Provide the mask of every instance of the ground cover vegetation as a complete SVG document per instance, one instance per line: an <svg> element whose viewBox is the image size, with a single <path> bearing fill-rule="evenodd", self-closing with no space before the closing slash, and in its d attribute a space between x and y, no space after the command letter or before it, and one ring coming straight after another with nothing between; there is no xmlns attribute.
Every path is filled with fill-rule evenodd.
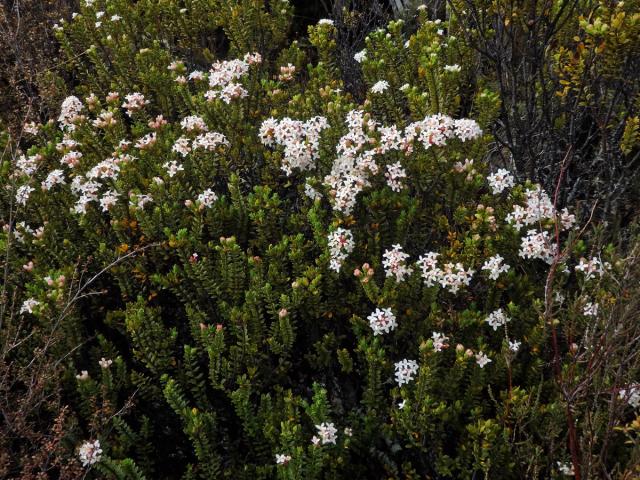
<svg viewBox="0 0 640 480"><path fill-rule="evenodd" d="M639 243L636 222L640 128L637 72L640 49L639 2L492 1L376 4L367 1L320 3L326 18L299 17L300 8L284 0L83 0L79 5L55 4L63 18L51 26L50 58L36 45L28 80L3 84L20 105L5 109L0 170L0 241L3 277L0 300L0 476L11 478L213 479L386 478L410 479L635 478L640 474ZM3 25L19 30L7 7ZM16 47L2 60L19 66Z"/></svg>

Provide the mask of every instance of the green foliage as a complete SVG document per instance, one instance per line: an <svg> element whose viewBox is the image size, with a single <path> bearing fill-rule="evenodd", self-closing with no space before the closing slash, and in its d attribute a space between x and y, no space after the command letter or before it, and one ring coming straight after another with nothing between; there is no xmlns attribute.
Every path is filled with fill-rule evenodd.
<svg viewBox="0 0 640 480"><path fill-rule="evenodd" d="M0 243L16 245L9 269L16 274L10 286L27 328L61 327L70 340L58 348L65 359L64 390L78 423L68 453L75 457L81 438L99 438L103 457L86 470L86 478L282 479L393 478L557 478L570 463L587 473L633 471L639 443L624 444L634 433L623 389L630 391L638 371L636 327L631 319L638 266L623 244L603 248L598 228L575 228L572 214L532 182L517 183L489 162L493 139L489 133L502 106L496 93L484 84L470 94L464 75L473 48L419 11L417 29L410 34L401 20L368 35L360 65L368 91L362 103L343 90L336 27L326 21L310 27L308 41L286 44L293 10L287 1L105 1L95 0L57 33L78 81L77 99L67 99L60 120L41 126L24 159L1 168L0 179L11 187L0 192L0 206L17 218L0 235ZM629 119L625 143L630 153L635 147L636 123ZM17 188L34 185L23 203ZM28 173L23 166L31 156L38 168ZM50 175L61 168L64 183Z"/></svg>

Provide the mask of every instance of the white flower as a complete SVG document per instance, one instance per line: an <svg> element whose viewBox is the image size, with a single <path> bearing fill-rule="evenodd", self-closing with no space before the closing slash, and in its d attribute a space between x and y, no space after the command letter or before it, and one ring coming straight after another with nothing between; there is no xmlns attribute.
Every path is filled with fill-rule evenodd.
<svg viewBox="0 0 640 480"><path fill-rule="evenodd" d="M150 101L145 99L144 95L138 92L134 92L125 96L125 101L121 106L126 109L127 115L131 117L133 113L142 109Z"/></svg>
<svg viewBox="0 0 640 480"><path fill-rule="evenodd" d="M587 261L583 256L574 270L582 272L585 274L585 280L589 280L595 277L596 275L601 277L603 275L604 271L602 263L599 258L595 257Z"/></svg>
<svg viewBox="0 0 640 480"><path fill-rule="evenodd" d="M402 401L398 403L398 408L400 409L404 409L406 405L407 402L404 398Z"/></svg>
<svg viewBox="0 0 640 480"><path fill-rule="evenodd" d="M589 316L596 317L598 314L598 310L599 306L598 303L587 302L585 306L584 305L583 313L585 316Z"/></svg>
<svg viewBox="0 0 640 480"><path fill-rule="evenodd" d="M456 73L461 71L461 69L460 65L456 64L452 64L454 65L445 65L444 68L445 71L450 72Z"/></svg>
<svg viewBox="0 0 640 480"><path fill-rule="evenodd" d="M385 270L385 274L387 278L394 277L397 282L404 281L405 277L411 274L412 270L411 268L406 266L406 261L409 257L409 254L403 252L401 245L397 244L392 246L392 250L385 250L382 263Z"/></svg>
<svg viewBox="0 0 640 480"><path fill-rule="evenodd" d="M397 192L401 191L404 186L402 182L403 179L407 178L406 172L400 163L401 162L397 162L386 166L388 171L384 174L387 180L387 184L393 191Z"/></svg>
<svg viewBox="0 0 640 480"><path fill-rule="evenodd" d="M25 206L28 199L29 199L30 195L34 190L34 188L28 185L23 185L18 188L15 199L17 204L20 205Z"/></svg>
<svg viewBox="0 0 640 480"><path fill-rule="evenodd" d="M574 468L572 464L568 463L563 463L559 461L556 463L561 474L569 476L574 476L575 474Z"/></svg>
<svg viewBox="0 0 640 480"><path fill-rule="evenodd" d="M321 19L318 21L318 25L328 25L333 26L334 24L333 20L329 19Z"/></svg>
<svg viewBox="0 0 640 480"><path fill-rule="evenodd" d="M481 136L483 132L480 127L475 120L469 119L459 119L453 121L454 133L460 140L464 142L468 140L472 140Z"/></svg>
<svg viewBox="0 0 640 480"><path fill-rule="evenodd" d="M112 207L116 205L119 195L115 190L110 190L105 192L100 200L100 204L103 212L109 211Z"/></svg>
<svg viewBox="0 0 640 480"><path fill-rule="evenodd" d="M355 246L353 235L350 231L342 228L338 228L329 234L328 239L328 244L331 257L330 266L331 269L339 273L343 261L347 258L348 254L352 252Z"/></svg>
<svg viewBox="0 0 640 480"><path fill-rule="evenodd" d="M507 169L500 169L495 172L487 177L487 179L492 190L495 195L502 193L505 189L513 187L515 184L514 178Z"/></svg>
<svg viewBox="0 0 640 480"><path fill-rule="evenodd" d="M345 427L344 432L345 435L349 437L351 437L353 436L353 432L352 428L349 427Z"/></svg>
<svg viewBox="0 0 640 480"><path fill-rule="evenodd" d="M631 406L634 408L638 408L640 405L640 384L632 384L626 389L620 389L618 393L618 398L624 400Z"/></svg>
<svg viewBox="0 0 640 480"><path fill-rule="evenodd" d="M197 201L202 205L207 208L212 206L214 202L218 200L217 194L210 189L207 189L197 197Z"/></svg>
<svg viewBox="0 0 640 480"><path fill-rule="evenodd" d="M485 261L481 269L489 272L489 278L493 280L497 280L500 274L506 272L510 270L510 266L507 264L503 264L503 256L497 254Z"/></svg>
<svg viewBox="0 0 640 480"><path fill-rule="evenodd" d="M522 237L519 255L521 258L540 259L550 264L552 263L554 255L557 251L557 247L554 242L553 245L548 232L537 232L534 230L529 230L526 237Z"/></svg>
<svg viewBox="0 0 640 480"><path fill-rule="evenodd" d="M492 361L488 356L481 351L479 353L475 355L476 361L477 364L482 368Z"/></svg>
<svg viewBox="0 0 640 480"><path fill-rule="evenodd" d="M320 444L320 439L316 436L314 435L311 439L311 443L316 446Z"/></svg>
<svg viewBox="0 0 640 480"><path fill-rule="evenodd" d="M381 80L377 82L371 87L371 93L377 93L375 94L382 93L389 88L389 84L386 80Z"/></svg>
<svg viewBox="0 0 640 480"><path fill-rule="evenodd" d="M33 314L33 308L39 305L41 303L33 298L28 298L30 299L25 300L22 305L19 313L21 314L26 312L31 314L32 312Z"/></svg>
<svg viewBox="0 0 640 480"><path fill-rule="evenodd" d="M509 340L508 342L509 348L514 353L519 351L521 344L521 342L517 341L514 340L514 341Z"/></svg>
<svg viewBox="0 0 640 480"><path fill-rule="evenodd" d="M85 467L92 465L100 461L101 457L102 451L99 440L95 440L94 442L87 441L83 443L79 450L79 457L82 464Z"/></svg>
<svg viewBox="0 0 640 480"><path fill-rule="evenodd" d="M171 161L164 164L163 163L163 168L165 168L169 177L173 177L175 175L180 171L184 171L184 167L176 161Z"/></svg>
<svg viewBox="0 0 640 480"><path fill-rule="evenodd" d="M82 102L76 96L70 96L65 98L61 106L61 112L58 119L63 129L66 128L71 131L75 129L74 122L80 117L80 113L83 108Z"/></svg>
<svg viewBox="0 0 640 480"><path fill-rule="evenodd" d="M443 349L448 347L448 343L449 337L448 337L441 333L437 332L432 332L432 337L433 347L436 352L440 352Z"/></svg>
<svg viewBox="0 0 640 480"><path fill-rule="evenodd" d="M506 316L501 308L499 308L490 314L485 318L485 322L489 324L495 331L501 326L506 325L506 323L510 321L510 318Z"/></svg>
<svg viewBox="0 0 640 480"><path fill-rule="evenodd" d="M384 333L388 333L396 328L397 326L396 318L390 308L380 309L378 308L368 316L370 326L374 332L374 336Z"/></svg>
<svg viewBox="0 0 640 480"><path fill-rule="evenodd" d="M316 426L321 443L324 444L331 443L336 444L337 434L336 436L337 430L333 423L328 423L324 422Z"/></svg>
<svg viewBox="0 0 640 480"><path fill-rule="evenodd" d="M366 49L364 49L359 52L357 52L354 56L354 60L359 63L360 63L367 58L366 55Z"/></svg>
<svg viewBox="0 0 640 480"><path fill-rule="evenodd" d="M208 128L203 118L195 115L191 115L183 118L180 124L183 130L190 132L207 132Z"/></svg>
<svg viewBox="0 0 640 480"><path fill-rule="evenodd" d="M290 455L282 454L276 454L276 463L280 465L286 464L290 461L292 457Z"/></svg>
<svg viewBox="0 0 640 480"><path fill-rule="evenodd" d="M81 380L79 381L84 381L89 379L89 375L87 370L82 370L81 373L76 375L76 379Z"/></svg>
<svg viewBox="0 0 640 480"><path fill-rule="evenodd" d="M395 368L395 373L396 381L399 386L414 380L414 377L418 371L419 367L417 361L405 359L401 361L394 364Z"/></svg>
<svg viewBox="0 0 640 480"><path fill-rule="evenodd" d="M310 198L313 202L314 201L323 197L323 195L306 182L304 188L305 188L304 192L306 196Z"/></svg>
<svg viewBox="0 0 640 480"><path fill-rule="evenodd" d="M177 139L172 147L172 151L178 153L184 157L191 151L190 140L184 136Z"/></svg>
<svg viewBox="0 0 640 480"><path fill-rule="evenodd" d="M110 365L114 362L110 359L105 359L103 356L98 362L101 368L106 369L110 367Z"/></svg>

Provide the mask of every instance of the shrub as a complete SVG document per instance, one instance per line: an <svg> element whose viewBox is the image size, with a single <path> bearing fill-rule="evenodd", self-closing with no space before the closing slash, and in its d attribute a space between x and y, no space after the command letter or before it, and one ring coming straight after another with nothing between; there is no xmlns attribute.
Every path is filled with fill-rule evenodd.
<svg viewBox="0 0 640 480"><path fill-rule="evenodd" d="M308 42L285 43L292 13L287 2L233 1L131 3L86 1L77 17L58 31L60 44L76 63L81 84L62 104L59 118L39 127L24 155L18 152L2 164L3 247L6 254L2 318L4 338L25 339L3 352L3 370L30 368L29 353L36 349L56 370L61 402L69 406L58 451L67 451L53 471L45 460L30 469L75 479L66 469L85 469L87 478L502 478L558 478L572 471L576 478L637 473L637 421L632 422L638 394L637 260L633 245L605 245L600 228L588 222L590 213L561 208L557 196L530 182L516 183L510 172L486 163L491 137L487 132L501 105L488 89L474 95L469 118L462 118L460 66L471 51L419 11L418 30L407 38L399 21L371 34L358 58L368 93L361 104L343 91L333 22L324 20L309 29ZM218 56L195 40L220 34ZM9 475L25 470L24 460L6 460ZM2 384L15 397L22 385ZM53 422L55 409L39 421Z"/></svg>

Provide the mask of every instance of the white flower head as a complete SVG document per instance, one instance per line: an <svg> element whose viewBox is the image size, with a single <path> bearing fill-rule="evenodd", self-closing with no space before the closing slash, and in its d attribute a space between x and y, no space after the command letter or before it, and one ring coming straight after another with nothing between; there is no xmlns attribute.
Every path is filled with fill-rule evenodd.
<svg viewBox="0 0 640 480"><path fill-rule="evenodd" d="M506 189L513 187L515 184L514 178L507 169L500 169L495 172L487 177L490 186L494 194L497 195L501 193Z"/></svg>
<svg viewBox="0 0 640 480"><path fill-rule="evenodd" d="M86 467L94 464L100 461L102 453L99 440L95 440L94 442L87 441L82 444L78 452L80 460L85 468Z"/></svg>
<svg viewBox="0 0 640 480"><path fill-rule="evenodd" d="M385 270L385 274L387 278L391 277L395 277L396 282L401 282L412 273L412 269L405 264L410 255L402 251L402 247L400 244L392 245L392 250L385 250L382 263Z"/></svg>
<svg viewBox="0 0 640 480"><path fill-rule="evenodd" d="M485 354L481 351L475 355L476 361L476 363L481 367L479 368L484 368L487 364L492 362L492 360Z"/></svg>
<svg viewBox="0 0 640 480"><path fill-rule="evenodd" d="M333 423L324 422L319 425L316 425L317 430L320 441L323 445L329 443L336 444L337 435L337 430Z"/></svg>
<svg viewBox="0 0 640 480"><path fill-rule="evenodd" d="M506 325L506 323L510 321L510 318L506 316L501 307L490 314L485 318L485 322L487 323L496 331L498 327Z"/></svg>
<svg viewBox="0 0 640 480"><path fill-rule="evenodd" d="M497 280L500 274L510 271L510 266L503 263L504 260L502 256L497 254L491 257L483 264L482 269L489 272L489 278L493 280Z"/></svg>
<svg viewBox="0 0 640 480"><path fill-rule="evenodd" d="M290 461L292 457L290 455L282 454L276 454L276 463L279 465L285 465Z"/></svg>
<svg viewBox="0 0 640 480"><path fill-rule="evenodd" d="M389 88L389 83L385 80L381 80L377 82L371 87L371 92L377 94L383 93L383 92Z"/></svg>
<svg viewBox="0 0 640 480"><path fill-rule="evenodd" d="M374 336L389 332L397 327L396 318L390 308L382 309L378 308L368 316L369 324L374 332Z"/></svg>
<svg viewBox="0 0 640 480"><path fill-rule="evenodd" d="M402 361L395 363L395 373L396 381L399 386L408 383L413 380L419 369L418 363L414 360L403 359Z"/></svg>
<svg viewBox="0 0 640 480"><path fill-rule="evenodd" d="M439 332L434 332L433 331L432 336L433 347L436 352L440 352L443 349L448 347L448 343L447 342L450 338Z"/></svg>

